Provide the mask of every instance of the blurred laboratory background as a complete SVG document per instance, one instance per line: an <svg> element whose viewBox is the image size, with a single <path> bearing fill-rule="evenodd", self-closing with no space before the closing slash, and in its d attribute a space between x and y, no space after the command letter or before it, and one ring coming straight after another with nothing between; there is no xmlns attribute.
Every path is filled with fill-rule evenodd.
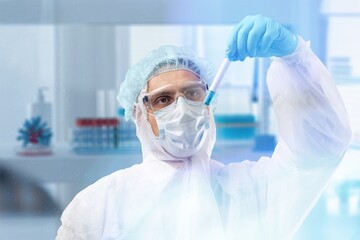
<svg viewBox="0 0 360 240"><path fill-rule="evenodd" d="M61 213L77 192L107 174L132 165L141 161L140 144L136 138L134 124L123 120L123 110L116 100L117 92L128 68L151 50L163 44L171 44L190 48L214 64L214 69L220 66L225 53L227 38L234 25L248 14L261 14L275 19L310 42L313 50L328 68L338 86L345 103L353 130L353 139L341 165L329 183L326 189L295 237L296 240L308 239L360 239L360 115L359 111L360 97L360 3L356 0L302 0L280 1L252 0L195 1L137 0L128 1L106 0L0 0L0 239L54 239L60 220ZM262 155L271 156L277 137L276 123L264 79L271 59L248 59L244 62L236 63L231 65L220 88L216 104L217 142L212 157L224 163L247 159L255 161Z"/></svg>

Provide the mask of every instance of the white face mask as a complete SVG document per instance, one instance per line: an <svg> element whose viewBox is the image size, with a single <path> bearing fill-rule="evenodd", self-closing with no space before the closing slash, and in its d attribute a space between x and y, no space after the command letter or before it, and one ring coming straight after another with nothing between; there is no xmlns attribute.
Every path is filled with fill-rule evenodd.
<svg viewBox="0 0 360 240"><path fill-rule="evenodd" d="M169 153L175 157L185 158L193 155L198 152L204 143L209 125L207 111L204 104L201 102L195 102L187 100L180 96L177 101L162 109L153 113L158 125L159 131L159 135L158 140L161 146Z"/></svg>

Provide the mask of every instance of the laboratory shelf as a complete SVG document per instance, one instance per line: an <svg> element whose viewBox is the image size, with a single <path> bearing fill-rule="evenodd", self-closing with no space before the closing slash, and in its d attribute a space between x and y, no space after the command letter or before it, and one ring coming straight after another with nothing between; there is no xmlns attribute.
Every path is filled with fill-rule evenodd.
<svg viewBox="0 0 360 240"><path fill-rule="evenodd" d="M0 148L0 167L2 167L31 178L39 182L73 182L75 181L92 182L115 171L126 168L141 162L142 156L140 145L126 146L121 147L115 151L110 152L92 151L73 151L68 145L61 145L52 147L53 154L49 155L33 156L24 156L16 154L15 147L2 145ZM242 142L238 143L217 143L212 154L212 158L224 163L233 162L238 162L246 159L255 161L262 156L270 156L271 152L257 152L251 151L251 145Z"/></svg>
<svg viewBox="0 0 360 240"><path fill-rule="evenodd" d="M141 150L137 147L127 147L120 151L111 154L107 153L102 154L98 152L89 154L82 153L82 154L75 153L70 147L62 146L53 147L53 154L49 155L33 156L24 156L16 154L14 147L8 146L0 146L0 167L8 169L12 171L31 178L39 182L68 182L81 181L92 182L117 170L129 167L134 164L141 162Z"/></svg>

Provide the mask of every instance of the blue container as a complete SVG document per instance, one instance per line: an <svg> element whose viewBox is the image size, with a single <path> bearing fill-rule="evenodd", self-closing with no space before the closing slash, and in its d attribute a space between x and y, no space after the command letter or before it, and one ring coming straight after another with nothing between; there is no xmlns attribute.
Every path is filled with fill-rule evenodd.
<svg viewBox="0 0 360 240"><path fill-rule="evenodd" d="M255 121L254 115L248 114L240 114L238 115L215 115L215 119L217 130L217 140L251 140L255 137L257 124Z"/></svg>

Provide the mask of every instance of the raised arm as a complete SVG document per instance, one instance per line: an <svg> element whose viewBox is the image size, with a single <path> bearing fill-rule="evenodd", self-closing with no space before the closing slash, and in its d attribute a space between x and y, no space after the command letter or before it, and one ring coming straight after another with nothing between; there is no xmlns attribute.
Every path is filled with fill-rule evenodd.
<svg viewBox="0 0 360 240"><path fill-rule="evenodd" d="M278 144L270 161L265 161L259 164L267 175L262 181L267 183L266 198L266 213L267 231L270 236L279 237L291 237L317 201L331 176L340 162L351 138L351 133L346 112L342 101L336 87L327 70L311 50L308 43L299 38L299 45L296 51L287 57L275 58L268 72L267 82L277 119L279 133Z"/></svg>
<svg viewBox="0 0 360 240"><path fill-rule="evenodd" d="M279 132L278 143L271 158L263 157L256 163L245 162L241 164L229 166L222 173L226 180L223 185L232 191L238 195L242 186L236 187L236 182L244 181L249 185L253 185L250 189L257 204L243 202L239 205L248 205L256 215L247 217L249 223L252 218L257 229L261 229L261 234L268 239L286 239L291 238L311 209L321 194L332 174L340 162L351 138L351 133L346 112L338 91L326 68L311 50L309 44L272 20L261 16L251 16L246 18L234 29L229 42L229 59L233 61L238 60L242 61L247 57L275 57L268 71L267 82L277 120ZM245 174L247 179L243 180Z"/></svg>
<svg viewBox="0 0 360 240"><path fill-rule="evenodd" d="M300 38L297 50L292 54L288 56L280 58L275 58L268 71L267 82L277 119L279 134L279 143L274 153L273 158L275 158L285 150L291 152L292 158L296 163L299 168L303 168L324 167L332 165L337 165L348 145L351 137L351 133L346 112L344 106L337 89L327 70L321 62L315 55L310 48L309 44Z"/></svg>

